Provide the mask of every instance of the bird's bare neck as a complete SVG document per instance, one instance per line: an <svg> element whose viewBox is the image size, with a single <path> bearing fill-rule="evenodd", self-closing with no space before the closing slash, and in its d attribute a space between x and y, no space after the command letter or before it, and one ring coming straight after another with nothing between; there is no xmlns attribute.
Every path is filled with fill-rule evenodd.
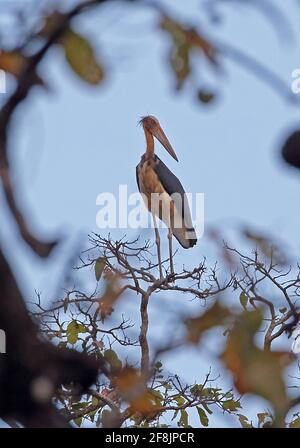
<svg viewBox="0 0 300 448"><path fill-rule="evenodd" d="M146 159L150 159L153 157L154 153L154 139L152 135L149 131L145 130L146 144L147 145L146 152Z"/></svg>

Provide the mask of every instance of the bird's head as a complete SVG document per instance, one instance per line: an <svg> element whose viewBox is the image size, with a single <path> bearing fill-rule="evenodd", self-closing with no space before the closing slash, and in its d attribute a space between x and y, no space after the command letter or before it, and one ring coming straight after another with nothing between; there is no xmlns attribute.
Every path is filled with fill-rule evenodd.
<svg viewBox="0 0 300 448"><path fill-rule="evenodd" d="M154 136L163 146L173 158L177 161L178 161L178 159L175 152L170 143L168 139L160 125L160 124L156 117L155 117L151 115L143 117L140 121L140 124L143 126L145 133L147 132Z"/></svg>

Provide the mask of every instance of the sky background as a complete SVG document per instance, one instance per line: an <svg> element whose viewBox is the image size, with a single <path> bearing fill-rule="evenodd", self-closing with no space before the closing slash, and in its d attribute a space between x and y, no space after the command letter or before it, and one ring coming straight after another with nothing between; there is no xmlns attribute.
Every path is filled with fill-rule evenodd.
<svg viewBox="0 0 300 448"><path fill-rule="evenodd" d="M166 61L169 45L168 37L157 29L157 16L152 9L118 4L88 14L74 22L74 27L90 37L107 67L107 79L100 87L94 88L85 85L68 68L59 49L52 49L40 69L50 88L49 94L36 88L26 103L19 108L11 138L11 156L15 163L14 176L24 208L32 211L32 224L45 236L63 236L62 244L45 263L41 261L20 245L0 192L0 208L1 212L0 237L28 299L33 299L35 290L41 291L45 302L59 297L63 268L70 257L70 249L80 242L85 246L88 233L99 230L96 226L96 196L105 191L117 193L119 184L127 184L129 192L136 192L135 168L145 148L144 135L137 123L142 115L152 114L158 117L178 156L180 164L170 158L160 145L156 146L157 153L182 182L187 192L205 193L205 227L219 226L227 232L243 223L279 238L296 256L300 246L298 211L300 196L300 174L282 163L279 154L281 144L288 132L299 126L300 108L280 96L269 86L229 59L219 56L223 70L221 76L215 76L204 61L197 62L196 84L208 86L218 93L214 104L205 107L198 102L190 85L178 95L174 88L175 83ZM210 36L239 48L265 64L283 79L289 89L292 71L300 66L299 50L300 34L300 5L296 0L286 0L283 12L293 31L281 36L259 9L224 1L217 9L222 19L217 26L209 20L201 1L161 1L181 19L199 26ZM215 340L206 339L199 354L187 349L166 360L168 368L180 374L189 382L200 381L212 362L215 374L221 372L221 366L214 361ZM152 337L158 338L164 327L164 316L171 310L186 307L192 311L199 310L199 304L194 302L182 305L183 297L177 296L174 303L163 297L161 303L150 304L150 323L153 316ZM204 235L194 249L186 251L180 248L176 263L194 266L205 256L212 261L216 254ZM129 229L116 229L111 232L115 239L126 233L130 239L138 233ZM5 24L7 1L0 0L1 23ZM219 416L212 421L214 425L238 425ZM128 313L135 312L138 303L132 300L123 305ZM229 376L219 382L230 385ZM255 410L260 403L251 398ZM161 317L157 309L161 307L165 310ZM280 6L282 2L273 0L274 5ZM162 250L167 251L166 237Z"/></svg>

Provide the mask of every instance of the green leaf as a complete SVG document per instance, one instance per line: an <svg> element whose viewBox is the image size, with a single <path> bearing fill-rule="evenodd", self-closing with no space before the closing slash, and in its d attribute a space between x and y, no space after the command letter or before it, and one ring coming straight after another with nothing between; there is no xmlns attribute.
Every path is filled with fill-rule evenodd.
<svg viewBox="0 0 300 448"><path fill-rule="evenodd" d="M297 418L289 424L289 427L292 428L300 428L300 417L298 418Z"/></svg>
<svg viewBox="0 0 300 448"><path fill-rule="evenodd" d="M197 405L197 409L201 425L207 427L209 423L209 420L204 410L198 406Z"/></svg>
<svg viewBox="0 0 300 448"><path fill-rule="evenodd" d="M178 425L184 427L188 427L188 414L186 410L185 409L181 409L183 410L180 410L180 419L178 423Z"/></svg>
<svg viewBox="0 0 300 448"><path fill-rule="evenodd" d="M74 403L72 407L74 411L75 410L79 410L87 407L88 406L88 402L80 402L78 403Z"/></svg>
<svg viewBox="0 0 300 448"><path fill-rule="evenodd" d="M101 277L106 264L105 259L106 258L101 257L97 259L95 265L95 276L97 281L99 281Z"/></svg>
<svg viewBox="0 0 300 448"><path fill-rule="evenodd" d="M96 413L98 412L98 409L95 410L90 412L89 411L88 415L91 421L92 422L94 423Z"/></svg>
<svg viewBox="0 0 300 448"><path fill-rule="evenodd" d="M77 323L76 321L72 321L68 324L67 331L67 339L70 344L74 344L76 343L78 339Z"/></svg>
<svg viewBox="0 0 300 448"><path fill-rule="evenodd" d="M94 396L92 398L92 406L97 406L99 402L98 398Z"/></svg>
<svg viewBox="0 0 300 448"><path fill-rule="evenodd" d="M243 292L241 292L240 297L240 302L244 309L246 310L247 308L248 300L248 296Z"/></svg>
<svg viewBox="0 0 300 448"><path fill-rule="evenodd" d="M84 418L80 417L76 419L75 418L74 423L79 427L80 427L82 423L82 419Z"/></svg>
<svg viewBox="0 0 300 448"><path fill-rule="evenodd" d="M252 428L252 426L249 422L247 417L241 414L238 414L239 420L241 424L242 427L245 428Z"/></svg>
<svg viewBox="0 0 300 448"><path fill-rule="evenodd" d="M122 363L118 357L115 351L111 349L107 349L106 351L105 349L104 355L105 359L107 359L113 368L114 367L115 369L119 369L122 367Z"/></svg>
<svg viewBox="0 0 300 448"><path fill-rule="evenodd" d="M203 388L204 387L200 384L196 384L194 385L190 388L190 392L195 396L197 397L200 396Z"/></svg>
<svg viewBox="0 0 300 448"><path fill-rule="evenodd" d="M223 403L222 405L223 409L230 411L234 411L233 412L242 407L239 401L231 400L229 400L224 402Z"/></svg>
<svg viewBox="0 0 300 448"><path fill-rule="evenodd" d="M86 328L83 324L79 324L76 320L72 320L68 325L66 330L67 340L70 344L74 344L77 342L79 333L84 333L86 332Z"/></svg>
<svg viewBox="0 0 300 448"><path fill-rule="evenodd" d="M100 84L104 77L104 72L102 67L96 59L92 46L88 40L70 28L65 35L61 42L65 51L65 56L68 63L71 68L81 79L90 84L95 85Z"/></svg>
<svg viewBox="0 0 300 448"><path fill-rule="evenodd" d="M184 405L185 401L185 400L182 396L178 395L179 396L175 396L174 399L176 401L179 406L180 406Z"/></svg>

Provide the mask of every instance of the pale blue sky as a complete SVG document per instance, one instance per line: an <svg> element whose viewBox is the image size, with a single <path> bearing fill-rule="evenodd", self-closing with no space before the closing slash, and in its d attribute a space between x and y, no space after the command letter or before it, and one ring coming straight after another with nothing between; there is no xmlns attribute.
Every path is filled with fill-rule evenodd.
<svg viewBox="0 0 300 448"><path fill-rule="evenodd" d="M119 184L127 184L130 192L136 191L135 168L145 147L143 132L137 125L140 115L152 114L158 117L173 144L180 161L176 163L158 146L158 154L182 181L187 191L205 193L205 225L222 225L227 230L240 221L280 237L297 253L300 241L297 212L300 196L300 175L282 164L278 155L281 140L288 131L299 124L300 109L277 95L270 87L230 60L220 57L224 75L217 77L208 71L204 62L196 67L198 76L220 94L215 104L205 107L195 101L191 87L176 95L173 88L174 80L165 61L169 43L166 36L156 30L157 16L150 10L117 4L113 8L86 15L73 25L92 38L108 69L108 79L100 88L87 87L71 73L58 49L50 52L41 70L51 89L49 94L36 89L29 100L18 110L18 121L12 136L12 151L16 166L15 175L22 199L33 212L36 228L42 229L44 235L63 234L67 239L45 264L27 251L24 255L17 242L9 219L1 220L0 235L28 297L32 297L35 289L42 291L45 298L54 298L58 291L61 269L65 262L69 247L81 236L83 244L88 233L96 230L96 196L103 191L117 192ZM198 0L183 2L171 0L161 2L172 7L180 18L201 26L210 35L238 47L267 65L285 81L288 89L292 70L300 67L299 52L300 33L299 29L300 9L297 0L286 0L283 13L292 25L294 40L288 42L278 38L276 31L261 13L251 7L226 4L219 8L224 20L218 27L211 25L202 11ZM205 353L205 343L199 358L186 351L167 364L170 369L181 369L187 381L200 380L213 358ZM178 263L193 265L205 255L213 259L212 249L204 238L192 251L179 250ZM112 235L117 238L125 232L113 230ZM6 212L1 198L1 214ZM135 236L137 232L128 230L126 234ZM128 310L133 310L136 304L130 303ZM194 310L198 305L194 302L189 307Z"/></svg>

